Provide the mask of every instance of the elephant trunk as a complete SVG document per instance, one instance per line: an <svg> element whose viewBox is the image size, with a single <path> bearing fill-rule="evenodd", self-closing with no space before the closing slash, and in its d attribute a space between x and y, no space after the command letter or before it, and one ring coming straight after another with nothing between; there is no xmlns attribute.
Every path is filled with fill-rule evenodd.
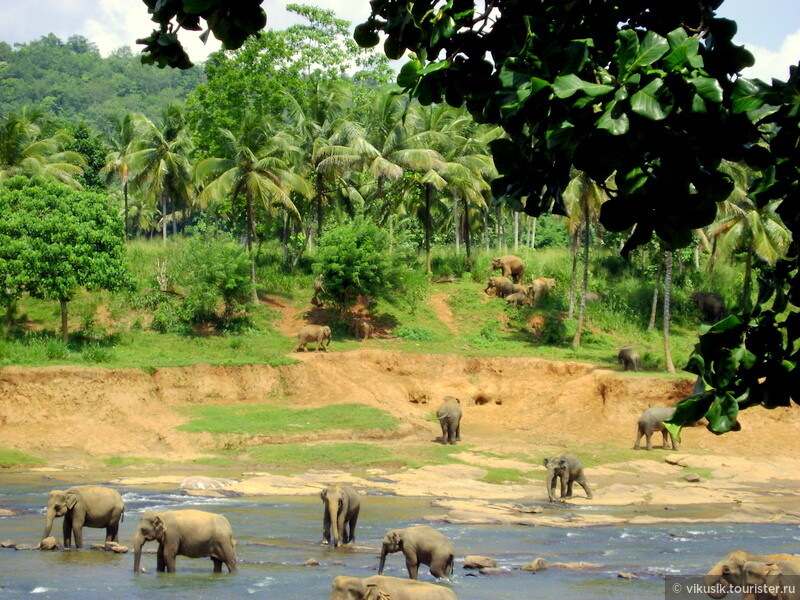
<svg viewBox="0 0 800 600"><path fill-rule="evenodd" d="M329 513L329 517L332 529L331 534L334 547L337 547L341 542L340 534L341 530L337 513L338 503L334 500L329 499L327 508Z"/></svg>
<svg viewBox="0 0 800 600"><path fill-rule="evenodd" d="M384 570L385 563L387 552L387 547L384 543L381 550L379 566L378 575L382 575Z"/></svg>
<svg viewBox="0 0 800 600"><path fill-rule="evenodd" d="M55 508L48 507L46 515L46 524L44 532L42 539L49 537L51 532L55 516Z"/></svg>
<svg viewBox="0 0 800 600"><path fill-rule="evenodd" d="M708 596L716 600L723 598L727 595L727 590L728 584L721 575L707 574L704 579L704 584L705 584Z"/></svg>
<svg viewBox="0 0 800 600"><path fill-rule="evenodd" d="M137 531L134 536L134 573L140 573L140 563L142 548L145 540L141 532Z"/></svg>

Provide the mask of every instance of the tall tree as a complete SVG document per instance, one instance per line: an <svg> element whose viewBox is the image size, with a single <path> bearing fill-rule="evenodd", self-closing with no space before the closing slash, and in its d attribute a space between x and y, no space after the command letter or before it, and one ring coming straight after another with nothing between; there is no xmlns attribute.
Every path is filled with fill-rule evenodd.
<svg viewBox="0 0 800 600"><path fill-rule="evenodd" d="M126 157L132 173L131 183L141 192L160 204L161 216L162 239L166 244L168 220L172 219L174 228L176 228L179 209L188 207L194 198L189 155L192 146L182 109L177 105L172 105L163 113L160 123L156 124L140 115L140 132L137 140L134 144L135 150Z"/></svg>
<svg viewBox="0 0 800 600"><path fill-rule="evenodd" d="M197 164L194 171L195 179L204 186L198 197L198 203L203 207L230 197L234 208L244 201L245 229L245 243L250 259L250 276L254 303L258 302L256 286L256 266L253 244L256 239L256 209L259 204L269 216L274 216L276 206L289 211L298 219L299 214L288 193L293 189L310 196L310 187L306 181L291 170L289 164L278 155L299 151L290 137L281 133L275 134L266 122L258 116L249 114L237 135L226 129L219 130L219 135L224 142L226 151L224 157L204 159Z"/></svg>
<svg viewBox="0 0 800 600"><path fill-rule="evenodd" d="M125 232L127 239L129 220L129 182L131 173L129 162L129 158L135 148L135 144L139 138L137 128L139 121L132 113L127 113L123 116L109 120L109 127L106 133L106 142L111 150L106 157L106 163L103 171L106 175L107 183L117 177L122 187L124 205L123 209Z"/></svg>

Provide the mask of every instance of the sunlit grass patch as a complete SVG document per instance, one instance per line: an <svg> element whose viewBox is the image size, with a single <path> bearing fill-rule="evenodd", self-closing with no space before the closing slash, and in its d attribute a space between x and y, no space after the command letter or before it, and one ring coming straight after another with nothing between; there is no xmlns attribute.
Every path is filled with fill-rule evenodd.
<svg viewBox="0 0 800 600"><path fill-rule="evenodd" d="M366 430L371 429L390 430L398 426L400 421L386 411L360 404L337 404L318 408L302 409L292 409L283 407L259 405L227 406L200 406L187 409L192 421L178 427L179 430L193 433L204 432L219 434L238 434L251 435L281 432L301 433L325 430Z"/></svg>
<svg viewBox="0 0 800 600"><path fill-rule="evenodd" d="M38 457L33 456L21 451L2 447L0 447L0 468L10 468L28 466L42 465L46 463L46 461Z"/></svg>
<svg viewBox="0 0 800 600"><path fill-rule="evenodd" d="M147 466L150 465L161 465L165 463L163 459L143 457L132 457L114 456L103 459L104 464L109 467Z"/></svg>

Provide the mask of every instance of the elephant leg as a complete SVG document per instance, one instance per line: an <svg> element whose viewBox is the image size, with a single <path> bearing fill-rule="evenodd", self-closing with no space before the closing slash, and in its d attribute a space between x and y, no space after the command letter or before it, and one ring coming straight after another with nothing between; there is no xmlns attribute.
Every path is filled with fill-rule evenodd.
<svg viewBox="0 0 800 600"><path fill-rule="evenodd" d="M641 449L640 448L640 443L641 439L644 434L644 432L641 426L637 424L636 434L635 441L633 448L635 450Z"/></svg>
<svg viewBox="0 0 800 600"><path fill-rule="evenodd" d="M648 451L652 450L652 436L654 432L652 430L648 429L645 433L646 441L646 450L649 450Z"/></svg>
<svg viewBox="0 0 800 600"><path fill-rule="evenodd" d="M358 513L352 516L349 522L349 537L347 541L349 543L355 542L355 531L358 518Z"/></svg>
<svg viewBox="0 0 800 600"><path fill-rule="evenodd" d="M458 442L459 441L461 440L460 433L460 422L456 425L455 432L455 438Z"/></svg>
<svg viewBox="0 0 800 600"><path fill-rule="evenodd" d="M110 522L106 528L106 542L118 542L119 520L115 520Z"/></svg>
<svg viewBox="0 0 800 600"><path fill-rule="evenodd" d="M561 494L560 496L562 501L564 500L567 495L567 477L565 476L561 476L560 478L561 480L560 484L561 482L560 490Z"/></svg>
<svg viewBox="0 0 800 600"><path fill-rule="evenodd" d="M222 562L219 558L211 557L214 566L213 567L213 572L216 573L222 573Z"/></svg>
<svg viewBox="0 0 800 600"><path fill-rule="evenodd" d="M157 553L157 572L164 572L165 570L164 549L162 544L160 544Z"/></svg>
<svg viewBox="0 0 800 600"><path fill-rule="evenodd" d="M418 573L419 563L416 559L415 555L411 557L406 557L406 564L410 579L417 580L418 578Z"/></svg>
<svg viewBox="0 0 800 600"><path fill-rule="evenodd" d="M62 528L64 543L64 548L70 548L71 544L72 532L72 523L71 516L68 514L64 516Z"/></svg>
<svg viewBox="0 0 800 600"><path fill-rule="evenodd" d="M167 573L172 573L176 572L176 553L174 552L165 551L163 558L164 564L164 568Z"/></svg>
<svg viewBox="0 0 800 600"><path fill-rule="evenodd" d="M592 499L593 495L587 481L586 482L585 476L580 477L577 481L581 486L584 490L588 499Z"/></svg>
<svg viewBox="0 0 800 600"><path fill-rule="evenodd" d="M76 548L83 548L82 536L83 522L77 522L77 523L73 521L72 526L74 539Z"/></svg>
<svg viewBox="0 0 800 600"><path fill-rule="evenodd" d="M680 446L679 442L673 437L671 433L670 433L669 437L671 441L673 450L679 450Z"/></svg>
<svg viewBox="0 0 800 600"><path fill-rule="evenodd" d="M666 428L662 430L662 448L666 450L670 448L672 444L671 443L671 437L669 433L666 429Z"/></svg>
<svg viewBox="0 0 800 600"><path fill-rule="evenodd" d="M571 499L573 496L573 481L571 478L568 480L566 500L567 499Z"/></svg>

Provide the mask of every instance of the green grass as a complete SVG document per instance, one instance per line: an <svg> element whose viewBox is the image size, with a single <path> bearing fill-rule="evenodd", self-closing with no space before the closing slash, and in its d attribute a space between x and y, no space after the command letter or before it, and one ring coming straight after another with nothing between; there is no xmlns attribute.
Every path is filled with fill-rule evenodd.
<svg viewBox="0 0 800 600"><path fill-rule="evenodd" d="M511 468L483 467L487 470L487 474L479 480L491 484L527 483L529 475L520 470Z"/></svg>
<svg viewBox="0 0 800 600"><path fill-rule="evenodd" d="M16 468L20 467L44 465L46 461L42 459L17 450L1 447L0 448L0 468Z"/></svg>
<svg viewBox="0 0 800 600"><path fill-rule="evenodd" d="M360 404L339 404L309 409L292 409L274 406L256 405L232 406L201 406L188 409L191 421L178 427L179 430L193 433L206 432L217 434L245 434L250 435L276 433L300 433L330 430L365 430L369 429L392 430L401 423L386 411Z"/></svg>

